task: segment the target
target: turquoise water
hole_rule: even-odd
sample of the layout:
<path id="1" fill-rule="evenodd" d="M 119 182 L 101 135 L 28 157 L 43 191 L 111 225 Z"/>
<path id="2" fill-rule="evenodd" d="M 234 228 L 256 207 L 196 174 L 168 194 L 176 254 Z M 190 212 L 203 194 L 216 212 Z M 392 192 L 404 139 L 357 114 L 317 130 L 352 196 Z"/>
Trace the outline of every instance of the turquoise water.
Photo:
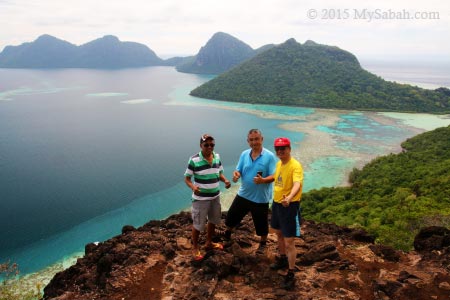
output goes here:
<path id="1" fill-rule="evenodd" d="M 120 233 L 121 227 L 127 224 L 139 226 L 149 221 L 149 220 L 166 218 L 175 212 L 183 210 L 190 205 L 190 199 L 186 196 L 184 183 L 178 183 L 177 185 L 168 189 L 142 197 L 122 207 L 96 217 L 80 224 L 66 231 L 57 234 L 32 244 L 21 249 L 11 256 L 13 261 L 18 261 L 23 272 L 32 272 L 54 263 L 55 261 L 69 256 L 84 249 L 83 245 L 93 242 L 105 240 Z"/>
<path id="2" fill-rule="evenodd" d="M 336 146 L 341 149 L 347 151 L 352 150 L 360 153 L 375 154 L 383 154 L 385 151 L 385 144 L 387 143 L 391 145 L 396 144 L 400 144 L 405 138 L 405 129 L 397 126 L 382 124 L 368 117 L 360 112 L 353 112 L 351 113 L 341 114 L 340 119 L 335 126 L 318 126 L 317 130 L 341 137 L 350 137 L 353 139 L 338 139 Z"/>
<path id="3" fill-rule="evenodd" d="M 366 117 L 363 113 L 355 112 L 356 113 L 343 114 L 339 115 L 341 120 L 333 127 L 321 126 L 316 127 L 321 131 L 333 134 L 337 134 L 343 136 L 360 137 L 358 138 L 377 140 L 384 140 L 387 138 L 393 138 L 402 135 L 402 129 L 395 126 L 389 126 L 381 124 L 371 119 Z"/>
<path id="4" fill-rule="evenodd" d="M 109 71 L 89 70 L 16 70 L 0 69 L 0 146 L 0 188 L 2 192 L 0 206 L 0 261 L 10 260 L 18 262 L 22 273 L 34 272 L 82 250 L 87 243 L 105 240 L 119 233 L 124 225 L 139 226 L 152 219 L 161 219 L 190 207 L 190 192 L 183 182 L 183 175 L 189 156 L 198 151 L 199 136 L 207 131 L 216 137 L 216 150 L 221 154 L 226 173 L 229 177 L 242 150 L 247 148 L 246 135 L 249 128 L 259 128 L 263 132 L 266 146 L 270 149 L 272 141 L 279 136 L 289 137 L 301 154 L 305 132 L 281 128 L 281 124 L 306 124 L 319 113 L 315 109 L 213 101 L 189 96 L 189 91 L 212 77 L 179 73 L 168 67 L 147 68 Z M 340 119 L 336 124 L 317 126 L 316 130 L 326 133 L 336 141 L 335 148 L 349 152 L 344 155 L 317 155 L 305 168 L 305 190 L 340 184 L 345 180 L 345 173 L 353 168 L 356 154 L 380 155 L 414 133 L 410 129 L 400 126 L 382 124 L 363 112 L 336 113 Z"/>
<path id="5" fill-rule="evenodd" d="M 318 189 L 322 187 L 332 187 L 337 185 L 344 181 L 346 173 L 342 170 L 351 169 L 355 162 L 351 157 L 345 157 L 329 156 L 316 159 L 312 164 L 308 166 L 309 170 L 304 172 L 304 178 L 314 178 L 314 180 L 305 180 L 304 187 L 304 192 L 314 189 Z"/>
<path id="6" fill-rule="evenodd" d="M 188 94 L 192 90 L 192 86 L 188 85 L 179 85 L 173 92 L 169 94 L 170 101 L 166 103 L 167 105 L 198 106 L 214 107 L 243 112 L 250 111 L 258 111 L 260 116 L 262 115 L 266 118 L 274 118 L 284 120 L 297 120 L 298 117 L 310 115 L 316 111 L 312 108 L 284 106 L 280 106 L 257 104 L 251 104 L 235 102 L 221 101 L 217 101 L 193 97 Z"/>

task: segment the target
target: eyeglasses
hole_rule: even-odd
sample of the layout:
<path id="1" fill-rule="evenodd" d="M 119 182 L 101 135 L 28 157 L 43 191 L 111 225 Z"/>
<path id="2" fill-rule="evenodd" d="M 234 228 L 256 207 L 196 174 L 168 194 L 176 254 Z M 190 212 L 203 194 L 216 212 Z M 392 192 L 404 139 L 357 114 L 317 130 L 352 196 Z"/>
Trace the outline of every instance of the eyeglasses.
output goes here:
<path id="1" fill-rule="evenodd" d="M 215 144 L 213 143 L 207 144 L 209 143 L 206 143 L 202 145 L 206 148 L 210 147 L 213 148 L 215 147 Z"/>
<path id="2" fill-rule="evenodd" d="M 275 149 L 275 151 L 282 151 L 286 150 L 287 147 L 285 146 L 276 146 Z"/>

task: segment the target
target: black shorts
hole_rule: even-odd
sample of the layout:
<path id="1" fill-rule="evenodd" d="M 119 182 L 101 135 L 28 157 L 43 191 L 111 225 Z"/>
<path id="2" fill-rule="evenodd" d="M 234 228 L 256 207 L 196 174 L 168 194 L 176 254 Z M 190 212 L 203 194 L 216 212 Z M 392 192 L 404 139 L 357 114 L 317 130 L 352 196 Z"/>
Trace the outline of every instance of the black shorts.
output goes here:
<path id="1" fill-rule="evenodd" d="M 231 206 L 228 211 L 226 220 L 225 225 L 232 228 L 236 227 L 242 220 L 249 211 L 251 213 L 253 222 L 256 232 L 257 236 L 264 236 L 268 235 L 268 219 L 269 203 L 256 203 L 252 201 L 246 199 L 238 195 L 234 199 Z"/>
<path id="2" fill-rule="evenodd" d="M 281 230 L 284 237 L 300 237 L 301 234 L 300 229 L 301 219 L 299 202 L 291 202 L 288 207 L 284 207 L 282 204 L 274 202 L 272 205 L 272 210 L 271 227 L 277 230 Z"/>

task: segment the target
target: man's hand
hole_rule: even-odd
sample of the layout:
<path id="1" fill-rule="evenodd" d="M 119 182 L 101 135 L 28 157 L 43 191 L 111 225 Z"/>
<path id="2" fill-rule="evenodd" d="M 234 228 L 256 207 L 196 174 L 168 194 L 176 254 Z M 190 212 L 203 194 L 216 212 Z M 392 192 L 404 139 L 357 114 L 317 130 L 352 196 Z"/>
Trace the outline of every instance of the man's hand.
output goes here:
<path id="1" fill-rule="evenodd" d="M 285 196 L 287 195 L 283 195 L 283 197 L 281 203 L 284 207 L 288 207 L 290 203 L 290 201 L 290 200 L 292 200 L 287 197 Z"/>
<path id="2" fill-rule="evenodd" d="M 227 180 L 225 182 L 224 180 L 225 186 L 225 188 L 228 189 L 231 187 L 231 182 Z"/>
<path id="3" fill-rule="evenodd" d="M 195 195 L 199 195 L 200 191 L 200 190 L 199 186 L 194 185 L 192 189 L 192 190 Z"/>
<path id="4" fill-rule="evenodd" d="M 234 182 L 236 183 L 239 179 L 241 176 L 240 172 L 235 170 L 234 172 L 233 170 L 233 179 L 232 177 L 233 182 Z"/>

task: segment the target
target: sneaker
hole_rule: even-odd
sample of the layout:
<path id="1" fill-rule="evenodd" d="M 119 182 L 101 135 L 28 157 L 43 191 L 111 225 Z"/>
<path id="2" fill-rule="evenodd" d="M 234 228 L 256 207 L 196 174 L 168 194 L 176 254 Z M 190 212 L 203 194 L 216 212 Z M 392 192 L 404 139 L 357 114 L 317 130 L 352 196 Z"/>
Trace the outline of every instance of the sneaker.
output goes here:
<path id="1" fill-rule="evenodd" d="M 291 290 L 294 288 L 295 284 L 295 279 L 294 272 L 291 270 L 289 270 L 287 274 L 284 278 L 284 283 L 283 281 L 282 287 L 287 290 Z"/>
<path id="2" fill-rule="evenodd" d="M 218 250 L 223 250 L 223 245 L 219 243 L 212 243 L 209 245 L 205 246 L 205 250 L 207 251 Z"/>
<path id="3" fill-rule="evenodd" d="M 265 242 L 263 243 L 260 242 L 258 247 L 256 251 L 256 254 L 265 254 L 265 252 L 267 248 L 267 244 Z"/>
<path id="4" fill-rule="evenodd" d="M 269 266 L 273 270 L 277 270 L 282 269 L 288 267 L 288 261 L 287 256 L 278 256 L 276 257 L 275 258 L 275 262 Z"/>
<path id="5" fill-rule="evenodd" d="M 198 262 L 202 261 L 204 259 L 204 255 L 201 254 L 200 250 L 194 250 L 193 255 L 193 261 Z"/>

